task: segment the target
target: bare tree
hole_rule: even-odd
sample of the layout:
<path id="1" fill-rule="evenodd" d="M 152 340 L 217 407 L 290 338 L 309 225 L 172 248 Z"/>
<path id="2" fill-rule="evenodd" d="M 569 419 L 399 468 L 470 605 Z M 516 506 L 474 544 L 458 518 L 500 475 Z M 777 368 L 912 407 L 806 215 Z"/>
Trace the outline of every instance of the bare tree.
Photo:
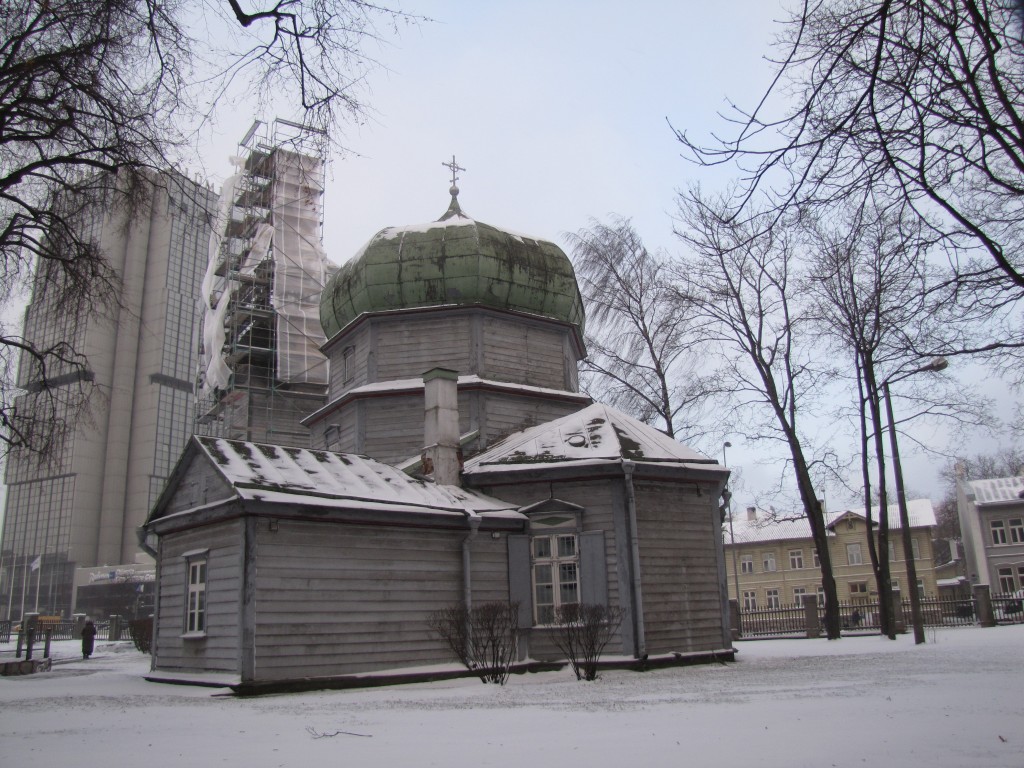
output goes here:
<path id="1" fill-rule="evenodd" d="M 736 134 L 702 144 L 678 130 L 678 137 L 702 164 L 738 161 L 747 174 L 738 209 L 757 206 L 755 192 L 773 190 L 779 213 L 794 206 L 825 205 L 871 190 L 905 202 L 942 241 L 957 266 L 959 280 L 997 290 L 1017 300 L 1024 292 L 1024 176 L 1024 55 L 1018 3 L 993 0 L 805 0 L 786 23 L 778 45 L 777 75 L 753 111 L 738 111 L 731 116 Z"/>
<path id="2" fill-rule="evenodd" d="M 743 225 L 730 217 L 723 201 L 710 201 L 694 190 L 683 205 L 685 228 L 678 233 L 695 253 L 681 264 L 682 289 L 702 322 L 700 331 L 711 344 L 719 348 L 724 365 L 721 384 L 758 425 L 752 428 L 758 438 L 780 440 L 787 450 L 803 510 L 809 522 L 820 565 L 825 601 L 825 627 L 830 640 L 840 637 L 839 609 L 828 544 L 825 515 L 812 473 L 821 460 L 808 453 L 808 440 L 801 430 L 801 416 L 813 411 L 813 397 L 833 378 L 833 372 L 819 364 L 816 353 L 817 335 L 807 312 L 797 269 L 795 223 L 786 221 L 769 228 L 757 219 Z M 771 414 L 769 419 L 758 420 L 758 414 Z"/>
<path id="3" fill-rule="evenodd" d="M 889 537 L 888 502 L 881 386 L 887 371 L 892 372 L 908 360 L 916 360 L 915 347 L 936 343 L 940 326 L 951 320 L 929 303 L 930 272 L 925 259 L 930 244 L 918 219 L 906 216 L 901 205 L 886 208 L 867 198 L 860 205 L 841 208 L 838 214 L 813 222 L 809 227 L 810 281 L 816 295 L 816 313 L 839 353 L 850 358 L 855 372 L 858 392 L 857 418 L 860 435 L 861 472 L 865 515 L 868 526 L 867 544 L 878 590 L 882 633 L 895 640 L 895 627 L 891 613 L 891 580 L 888 551 Z M 872 509 L 876 497 L 879 506 L 876 547 Z M 873 490 L 870 460 L 874 454 L 877 485 Z"/>
<path id="4" fill-rule="evenodd" d="M 659 420 L 669 437 L 693 438 L 699 429 L 701 407 L 712 389 L 712 379 L 702 373 L 686 305 L 673 289 L 664 258 L 648 251 L 629 219 L 614 216 L 607 225 L 593 220 L 590 227 L 568 236 L 588 318 L 587 346 L 590 354 L 581 367 L 584 375 L 590 374 L 592 387 L 600 398 L 648 423 Z"/>
<path id="5" fill-rule="evenodd" d="M 87 313 L 117 305 L 119 283 L 92 235 L 94 217 L 121 207 L 129 216 L 134 207 L 147 205 L 155 171 L 175 167 L 188 149 L 188 135 L 211 109 L 211 100 L 232 87 L 250 87 L 254 96 L 291 100 L 299 116 L 320 128 L 332 127 L 341 116 L 358 114 L 363 106 L 354 87 L 370 60 L 360 52 L 360 41 L 374 34 L 374 20 L 401 21 L 412 17 L 358 0 L 272 0 L 244 5 L 233 0 L 188 0 L 171 4 L 148 0 L 0 0 L 0 308 L 8 306 L 32 281 L 73 330 Z M 15 446 L 44 455 L 59 445 L 63 419 L 74 419 L 90 395 L 88 363 L 72 334 L 40 343 L 16 331 L 9 320 L 0 327 L 0 358 L 6 374 L 0 384 L 0 456 Z M 18 356 L 22 358 L 22 407 L 14 406 L 12 373 Z M 174 183 L 174 175 L 161 177 L 161 183 Z M 221 47 L 226 39 L 234 47 L 226 52 Z"/>

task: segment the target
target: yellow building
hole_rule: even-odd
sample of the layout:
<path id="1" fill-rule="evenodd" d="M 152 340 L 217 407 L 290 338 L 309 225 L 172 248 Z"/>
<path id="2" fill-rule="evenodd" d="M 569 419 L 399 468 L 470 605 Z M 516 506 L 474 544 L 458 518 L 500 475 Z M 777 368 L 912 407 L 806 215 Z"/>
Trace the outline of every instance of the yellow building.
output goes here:
<path id="1" fill-rule="evenodd" d="M 807 517 L 784 519 L 749 506 L 745 513 L 726 520 L 724 533 L 729 594 L 745 610 L 800 605 L 804 595 L 815 594 L 823 601 L 819 561 Z M 826 515 L 830 556 L 840 602 L 877 602 L 877 587 L 871 566 L 866 518 L 862 512 L 845 511 Z M 936 523 L 931 501 L 927 499 L 907 501 L 918 584 L 919 596 L 931 598 L 938 596 L 931 534 Z M 903 550 L 898 509 L 892 505 L 889 509 L 889 558 L 893 586 L 907 595 L 906 561 Z M 877 507 L 871 511 L 877 544 L 877 511 Z"/>

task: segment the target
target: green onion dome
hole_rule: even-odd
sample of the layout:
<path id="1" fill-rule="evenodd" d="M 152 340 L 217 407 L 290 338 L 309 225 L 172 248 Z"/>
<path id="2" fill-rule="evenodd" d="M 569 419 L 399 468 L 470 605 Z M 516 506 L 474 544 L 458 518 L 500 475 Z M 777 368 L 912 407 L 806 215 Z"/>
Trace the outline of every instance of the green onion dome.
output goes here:
<path id="1" fill-rule="evenodd" d="M 425 307 L 478 305 L 533 314 L 571 323 L 583 334 L 584 311 L 572 264 L 564 252 L 554 243 L 506 231 L 471 219 L 462 212 L 457 202 L 457 188 L 452 187 L 452 203 L 443 217 L 434 223 L 381 229 L 328 283 L 321 297 L 320 320 L 328 340 L 361 314 Z"/>

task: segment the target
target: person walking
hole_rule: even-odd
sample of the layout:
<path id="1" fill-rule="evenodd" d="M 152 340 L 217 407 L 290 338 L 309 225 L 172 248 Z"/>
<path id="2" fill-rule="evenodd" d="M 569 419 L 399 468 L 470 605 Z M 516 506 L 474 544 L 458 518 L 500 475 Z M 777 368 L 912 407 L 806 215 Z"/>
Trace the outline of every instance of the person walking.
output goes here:
<path id="1" fill-rule="evenodd" d="M 97 631 L 93 621 L 88 620 L 81 631 L 82 643 L 82 649 L 83 659 L 89 659 L 94 650 L 94 642 Z"/>

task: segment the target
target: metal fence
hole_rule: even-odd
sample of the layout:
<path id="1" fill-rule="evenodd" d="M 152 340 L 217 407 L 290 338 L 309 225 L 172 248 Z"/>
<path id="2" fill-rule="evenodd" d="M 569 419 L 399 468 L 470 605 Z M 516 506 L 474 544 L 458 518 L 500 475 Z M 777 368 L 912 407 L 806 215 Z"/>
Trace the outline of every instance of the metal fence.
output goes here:
<path id="1" fill-rule="evenodd" d="M 806 632 L 805 610 L 803 606 L 788 605 L 754 610 L 740 610 L 741 638 L 803 636 Z M 923 625 L 931 627 L 973 626 L 978 623 L 978 609 L 974 598 L 926 598 L 919 601 Z M 878 601 L 872 602 L 840 603 L 840 622 L 843 634 L 876 633 L 882 629 Z M 997 623 L 1024 623 L 1024 601 L 1019 593 L 994 595 L 991 599 L 994 618 Z M 903 622 L 910 625 L 912 612 L 910 600 L 905 598 L 902 602 Z M 819 625 L 824 627 L 824 606 L 818 606 Z"/>

